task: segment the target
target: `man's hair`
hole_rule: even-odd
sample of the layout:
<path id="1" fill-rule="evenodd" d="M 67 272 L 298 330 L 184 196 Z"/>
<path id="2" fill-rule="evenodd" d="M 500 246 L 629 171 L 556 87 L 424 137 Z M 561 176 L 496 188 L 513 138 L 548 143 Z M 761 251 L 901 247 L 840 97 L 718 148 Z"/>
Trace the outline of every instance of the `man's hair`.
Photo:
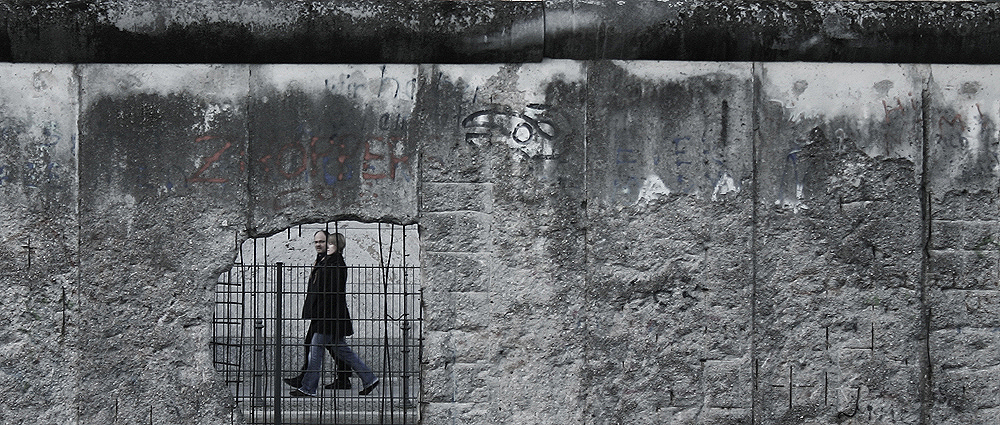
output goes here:
<path id="1" fill-rule="evenodd" d="M 328 239 L 330 235 L 326 230 L 321 229 L 314 233 L 314 235 L 315 237 L 315 234 L 319 234 L 321 233 Z"/>

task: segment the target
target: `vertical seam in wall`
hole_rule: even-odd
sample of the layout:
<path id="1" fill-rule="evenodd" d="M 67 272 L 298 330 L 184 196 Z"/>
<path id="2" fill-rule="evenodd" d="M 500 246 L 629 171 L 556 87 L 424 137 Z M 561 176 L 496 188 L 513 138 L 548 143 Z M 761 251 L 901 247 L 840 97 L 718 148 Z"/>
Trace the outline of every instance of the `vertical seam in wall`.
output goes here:
<path id="1" fill-rule="evenodd" d="M 82 256 L 81 249 L 82 226 L 81 221 L 81 179 L 80 156 L 81 137 L 80 124 L 83 98 L 82 77 L 79 64 L 73 64 L 73 71 L 77 92 L 75 117 L 76 137 L 74 149 L 76 153 L 74 157 L 76 180 L 76 204 L 75 208 L 76 226 L 76 272 L 75 283 L 76 309 L 80 309 L 81 303 Z M 80 388 L 79 363 L 79 344 L 75 341 L 71 350 L 71 356 L 77 357 L 73 367 L 74 392 L 73 401 L 76 409 L 72 409 L 75 424 L 80 422 L 80 406 L 78 402 L 78 393 L 76 389 Z M 75 338 L 79 338 L 79 331 L 71 332 Z M 79 317 L 74 316 L 78 324 Z"/>
<path id="2" fill-rule="evenodd" d="M 760 124 L 759 116 L 760 96 L 760 80 L 758 76 L 758 62 L 751 62 L 752 91 L 752 126 L 751 149 L 752 154 L 751 175 L 751 243 L 750 248 L 751 270 L 751 287 L 750 302 L 751 306 L 750 339 L 751 396 L 751 424 L 755 424 L 758 410 L 758 396 L 757 391 L 758 385 L 756 344 L 757 338 L 757 276 L 758 264 L 757 247 L 758 215 L 757 210 L 759 202 L 758 183 L 758 154 L 757 150 L 759 138 Z"/>
<path id="3" fill-rule="evenodd" d="M 933 80 L 933 76 L 930 68 L 928 68 L 928 75 L 924 83 L 921 102 L 921 132 L 920 184 L 921 230 L 921 262 L 920 273 L 918 281 L 923 345 L 920 349 L 919 359 L 921 372 L 919 383 L 920 409 L 920 424 L 925 425 L 930 424 L 930 416 L 933 403 L 932 396 L 932 372 L 930 358 L 930 310 L 927 302 L 929 253 L 929 246 L 931 238 L 931 211 L 930 192 L 928 178 L 929 140 L 930 95 L 930 87 Z"/>
<path id="4" fill-rule="evenodd" d="M 591 253 L 589 237 L 589 229 L 592 224 L 589 215 L 590 207 L 589 174 L 589 149 L 588 145 L 589 137 L 589 124 L 590 86 L 590 76 L 593 68 L 592 61 L 588 61 L 583 63 L 586 68 L 586 82 L 584 86 L 583 119 L 583 132 L 582 136 L 583 154 L 583 193 L 585 205 L 583 213 L 584 227 L 583 231 L 584 243 L 584 283 L 586 290 L 582 291 L 584 295 L 584 308 L 590 305 L 589 295 L 592 281 L 590 270 L 592 270 Z M 581 383 L 578 395 L 581 407 L 580 418 L 581 423 L 586 423 L 586 415 L 588 411 L 586 393 L 588 386 Z M 584 372 L 589 362 L 588 344 L 584 343 L 582 348 L 583 366 Z M 587 332 L 585 321 L 581 339 L 586 338 Z M 584 311 L 583 318 L 589 317 L 588 313 Z M 577 379 L 583 380 L 583 375 Z"/>
<path id="5" fill-rule="evenodd" d="M 542 31 L 541 35 L 542 53 L 542 57 L 539 62 L 543 61 L 550 56 L 547 51 L 548 47 L 546 42 L 547 38 L 547 12 L 546 5 L 547 1 L 540 1 L 539 4 L 541 5 L 542 13 Z"/>
<path id="6" fill-rule="evenodd" d="M 254 203 L 252 198 L 251 185 L 251 173 L 250 148 L 253 139 L 251 131 L 252 131 L 251 125 L 252 119 L 251 108 L 253 100 L 252 85 L 252 69 L 253 65 L 247 64 L 247 94 L 245 106 L 245 116 L 246 142 L 244 149 L 246 154 L 247 162 L 245 180 L 246 204 L 245 228 L 248 237 L 253 223 L 253 207 Z"/>

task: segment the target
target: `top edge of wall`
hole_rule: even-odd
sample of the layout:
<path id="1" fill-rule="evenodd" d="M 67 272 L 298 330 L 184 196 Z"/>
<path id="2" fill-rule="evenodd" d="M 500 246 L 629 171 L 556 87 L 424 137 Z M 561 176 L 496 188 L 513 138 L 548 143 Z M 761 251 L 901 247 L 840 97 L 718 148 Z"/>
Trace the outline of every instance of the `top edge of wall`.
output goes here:
<path id="1" fill-rule="evenodd" d="M 62 63 L 287 63 L 347 64 L 382 63 L 518 63 L 557 59 L 592 60 L 773 61 L 1000 64 L 995 52 L 1000 44 L 1000 3 L 980 2 L 880 1 L 743 1 L 709 2 L 698 0 L 655 1 L 589 0 L 515 1 L 359 0 L 291 1 L 259 0 L 169 1 L 137 0 L 6 1 L 0 13 L 8 31 L 0 32 L 0 61 Z"/>

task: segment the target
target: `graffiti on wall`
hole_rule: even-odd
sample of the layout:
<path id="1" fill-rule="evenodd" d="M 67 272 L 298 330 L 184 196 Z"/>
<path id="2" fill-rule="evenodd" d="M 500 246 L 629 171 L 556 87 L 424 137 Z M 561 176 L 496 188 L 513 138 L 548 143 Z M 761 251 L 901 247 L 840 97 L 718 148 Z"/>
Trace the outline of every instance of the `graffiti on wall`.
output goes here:
<path id="1" fill-rule="evenodd" d="M 195 137 L 191 165 L 186 167 L 173 163 L 156 165 L 140 160 L 130 162 L 124 172 L 138 191 L 165 196 L 181 194 L 204 187 L 240 184 L 252 163 L 258 178 L 265 182 L 295 182 L 302 187 L 280 191 L 273 198 L 275 206 L 282 207 L 284 200 L 291 194 L 308 190 L 322 200 L 336 197 L 342 185 L 352 182 L 373 185 L 397 181 L 412 181 L 415 175 L 405 137 L 389 137 L 373 134 L 339 134 L 327 137 L 302 137 L 287 143 L 269 145 L 267 151 L 248 157 L 244 139 L 220 134 L 207 134 Z"/>
<path id="2" fill-rule="evenodd" d="M 324 79 L 324 85 L 326 90 L 332 93 L 345 96 L 354 100 L 368 94 L 373 95 L 377 98 L 415 100 L 418 89 L 417 78 L 401 79 L 386 75 L 386 66 L 382 65 L 381 70 L 381 76 L 377 78 L 366 79 L 357 74 L 342 73 L 332 78 Z"/>
<path id="3" fill-rule="evenodd" d="M 35 126 L 29 126 L 19 122 L 7 122 L 0 126 L 0 142 L 8 146 L 21 146 L 17 155 L 6 155 L 0 159 L 0 188 L 14 185 L 25 188 L 58 187 L 64 184 L 64 180 L 72 177 L 66 174 L 67 166 L 56 159 L 58 149 L 71 151 L 75 149 L 76 137 L 64 135 L 58 123 L 51 121 L 44 121 Z M 61 146 L 69 143 L 68 149 Z"/>
<path id="4" fill-rule="evenodd" d="M 556 140 L 561 135 L 557 123 L 557 118 L 553 116 L 551 105 L 532 103 L 525 106 L 523 110 L 517 111 L 508 106 L 498 105 L 471 113 L 464 118 L 461 123 L 462 128 L 466 130 L 465 141 L 478 147 L 486 145 L 496 138 L 507 143 L 509 147 L 523 151 L 529 158 L 556 159 Z"/>

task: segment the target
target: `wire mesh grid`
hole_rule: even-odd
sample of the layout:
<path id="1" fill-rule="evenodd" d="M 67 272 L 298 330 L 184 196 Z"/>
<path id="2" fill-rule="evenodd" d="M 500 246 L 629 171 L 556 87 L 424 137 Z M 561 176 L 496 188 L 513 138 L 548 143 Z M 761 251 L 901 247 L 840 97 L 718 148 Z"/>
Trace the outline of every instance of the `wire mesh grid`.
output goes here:
<path id="1" fill-rule="evenodd" d="M 422 351 L 422 301 L 419 282 L 419 266 L 406 266 L 404 260 L 393 265 L 349 265 L 346 295 L 355 335 L 347 338 L 348 345 L 380 379 L 380 385 L 369 395 L 358 395 L 363 384 L 355 373 L 350 377 L 351 389 L 338 388 L 336 364 L 330 355 L 326 354 L 316 397 L 292 397 L 290 392 L 293 388 L 282 380 L 300 374 L 305 360 L 305 339 L 310 321 L 301 319 L 301 309 L 306 296 L 312 265 L 260 264 L 240 261 L 218 279 L 213 341 L 215 366 L 225 378 L 235 398 L 234 423 L 242 416 L 246 423 L 257 424 L 418 424 L 418 406 L 421 383 L 419 368 Z"/>

